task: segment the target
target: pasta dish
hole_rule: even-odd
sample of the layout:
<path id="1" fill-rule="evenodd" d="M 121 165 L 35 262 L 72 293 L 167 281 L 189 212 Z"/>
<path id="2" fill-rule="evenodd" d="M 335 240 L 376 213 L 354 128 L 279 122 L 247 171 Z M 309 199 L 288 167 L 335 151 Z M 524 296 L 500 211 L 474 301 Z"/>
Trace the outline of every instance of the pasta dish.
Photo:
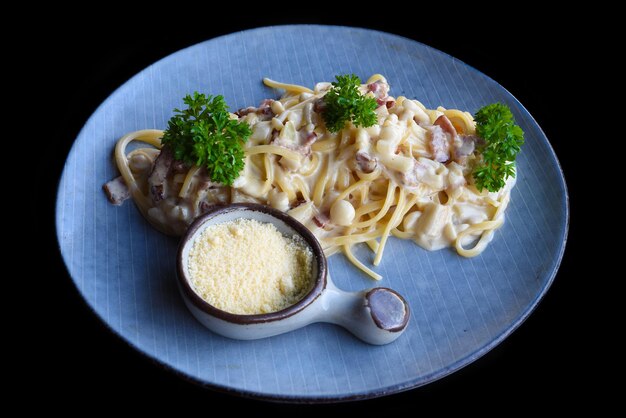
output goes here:
<path id="1" fill-rule="evenodd" d="M 359 87 L 360 94 L 376 100 L 376 123 L 368 127 L 360 127 L 350 123 L 336 133 L 328 130 L 321 115 L 324 110 L 323 96 L 333 87 L 329 82 L 318 82 L 313 89 L 264 79 L 266 86 L 284 90 L 284 95 L 276 100 L 266 99 L 259 106 L 241 109 L 230 116 L 249 125 L 252 133 L 245 145 L 245 166 L 231 187 L 212 181 L 205 168 L 176 160 L 173 151 L 161 145 L 162 130 L 143 130 L 130 133 L 120 139 L 115 148 L 115 161 L 121 175 L 104 186 L 112 203 L 119 204 L 130 195 L 146 219 L 156 228 L 169 235 L 182 235 L 190 223 L 212 205 L 236 202 L 254 202 L 268 205 L 286 212 L 301 222 L 315 234 L 327 255 L 341 252 L 358 268 L 376 280 L 382 277 L 353 255 L 354 244 L 363 243 L 372 250 L 374 267 L 381 262 L 386 244 L 391 236 L 411 240 L 429 251 L 452 246 L 461 256 L 470 257 L 481 254 L 504 221 L 504 215 L 515 180 L 514 175 L 507 177 L 504 187 L 494 192 L 477 188 L 471 172 L 480 156 L 477 150 L 483 140 L 476 133 L 476 124 L 471 114 L 461 110 L 441 108 L 429 109 L 417 100 L 389 96 L 389 85 L 383 76 L 376 74 Z M 135 140 L 150 145 L 132 149 L 128 145 Z"/>

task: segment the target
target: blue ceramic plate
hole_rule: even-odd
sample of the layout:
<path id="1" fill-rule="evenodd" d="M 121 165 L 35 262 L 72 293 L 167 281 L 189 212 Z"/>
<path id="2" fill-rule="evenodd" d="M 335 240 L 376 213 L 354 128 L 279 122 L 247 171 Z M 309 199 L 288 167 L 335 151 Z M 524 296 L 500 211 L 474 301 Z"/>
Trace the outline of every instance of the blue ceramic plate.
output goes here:
<path id="1" fill-rule="evenodd" d="M 101 319 L 138 350 L 199 382 L 237 393 L 270 398 L 316 401 L 379 396 L 411 388 L 436 380 L 476 360 L 508 336 L 531 312 L 551 284 L 561 260 L 568 228 L 568 203 L 565 183 L 556 157 L 542 130 L 518 101 L 495 81 L 452 57 L 417 42 L 381 32 L 343 27 L 313 26 L 283 26 L 249 30 L 210 40 L 170 55 L 139 73 L 114 92 L 92 115 L 77 138 L 67 160 L 58 191 L 56 220 L 59 243 L 66 265 L 80 293 Z M 392 87 L 391 95 L 416 98 L 429 107 L 459 108 L 474 112 L 484 105 L 498 101 L 508 104 L 526 134 L 526 143 L 518 160 L 519 174 L 505 222 L 486 251 L 479 257 L 466 260 L 451 250 L 429 252 L 410 242 L 392 238 L 378 271 L 385 276 L 383 283 L 405 295 L 413 312 L 407 332 L 394 343 L 380 347 L 365 344 L 338 327 L 319 323 L 286 335 L 255 341 L 236 341 L 217 336 L 198 323 L 186 309 L 177 290 L 174 276 L 177 241 L 153 230 L 130 201 L 117 208 L 108 203 L 100 186 L 118 174 L 111 158 L 116 140 L 127 132 L 147 128 L 165 128 L 173 108 L 180 106 L 182 97 L 195 90 L 224 95 L 234 109 L 259 103 L 262 99 L 278 97 L 279 93 L 263 86 L 262 77 L 309 86 L 338 74 L 354 73 L 366 80 L 373 73 L 384 73 Z M 355 269 L 341 254 L 330 258 L 330 271 L 339 286 L 352 291 L 374 286 L 373 282 Z M 371 260 L 368 251 L 359 248 L 360 259 Z"/>

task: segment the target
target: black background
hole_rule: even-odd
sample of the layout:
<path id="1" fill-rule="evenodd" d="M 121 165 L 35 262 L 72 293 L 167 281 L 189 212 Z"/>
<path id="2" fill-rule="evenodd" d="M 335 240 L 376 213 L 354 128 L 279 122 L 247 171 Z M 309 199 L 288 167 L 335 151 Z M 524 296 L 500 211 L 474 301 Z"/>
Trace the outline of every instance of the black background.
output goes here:
<path id="1" fill-rule="evenodd" d="M 535 408 L 538 403 L 558 406 L 587 404 L 591 399 L 591 363 L 586 359 L 587 342 L 592 329 L 580 301 L 593 295 L 583 293 L 583 278 L 574 274 L 580 241 L 577 220 L 577 192 L 580 188 L 581 172 L 575 169 L 576 157 L 568 125 L 564 123 L 568 105 L 573 103 L 574 95 L 571 72 L 579 41 L 572 24 L 571 30 L 553 30 L 552 22 L 568 20 L 564 15 L 553 16 L 525 9 L 487 17 L 478 12 L 468 16 L 438 5 L 435 10 L 394 15 L 377 11 L 339 16 L 329 12 L 309 11 L 305 14 L 277 10 L 271 17 L 261 13 L 227 12 L 213 14 L 202 12 L 172 13 L 167 9 L 143 19 L 133 19 L 118 9 L 115 14 L 86 13 L 83 19 L 50 20 L 37 25 L 41 33 L 40 43 L 27 51 L 26 66 L 36 73 L 37 93 L 47 104 L 44 118 L 49 138 L 40 145 L 37 177 L 42 190 L 31 198 L 29 207 L 35 220 L 34 227 L 44 231 L 50 256 L 41 290 L 51 320 L 44 327 L 46 337 L 37 338 L 42 347 L 32 377 L 40 394 L 50 395 L 49 405 L 75 409 L 80 401 L 98 408 L 121 411 L 130 405 L 145 410 L 155 408 L 162 411 L 183 405 L 203 407 L 208 415 L 213 407 L 229 405 L 232 415 L 242 408 L 252 408 L 259 413 L 267 411 L 301 413 L 301 406 L 276 404 L 238 398 L 201 387 L 143 357 L 107 329 L 80 298 L 60 258 L 54 227 L 54 206 L 57 184 L 68 152 L 82 125 L 105 98 L 134 74 L 154 62 L 182 48 L 227 33 L 254 27 L 290 23 L 314 23 L 366 27 L 390 32 L 420 41 L 455 56 L 495 79 L 521 101 L 546 132 L 563 167 L 570 194 L 572 220 L 566 253 L 554 284 L 533 315 L 504 342 L 481 359 L 448 377 L 418 389 L 378 399 L 345 404 L 306 407 L 308 411 L 366 412 L 378 407 L 389 413 L 406 410 L 418 414 L 427 409 L 442 413 L 452 411 L 497 412 L 494 401 L 512 411 Z"/>

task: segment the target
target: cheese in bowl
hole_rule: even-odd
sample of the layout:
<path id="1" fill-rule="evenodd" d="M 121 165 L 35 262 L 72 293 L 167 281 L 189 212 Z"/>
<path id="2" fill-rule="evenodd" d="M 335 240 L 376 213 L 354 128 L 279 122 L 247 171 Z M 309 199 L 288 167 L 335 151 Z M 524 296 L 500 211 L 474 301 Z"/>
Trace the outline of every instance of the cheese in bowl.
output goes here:
<path id="1" fill-rule="evenodd" d="M 303 239 L 296 235 L 288 236 L 281 234 L 273 224 L 260 222 L 254 219 L 237 219 L 209 226 L 196 238 L 188 256 L 188 270 L 192 287 L 199 296 L 214 307 L 233 314 L 254 315 L 280 311 L 294 304 L 303 298 L 312 288 L 314 279 L 312 275 L 313 254 Z"/>

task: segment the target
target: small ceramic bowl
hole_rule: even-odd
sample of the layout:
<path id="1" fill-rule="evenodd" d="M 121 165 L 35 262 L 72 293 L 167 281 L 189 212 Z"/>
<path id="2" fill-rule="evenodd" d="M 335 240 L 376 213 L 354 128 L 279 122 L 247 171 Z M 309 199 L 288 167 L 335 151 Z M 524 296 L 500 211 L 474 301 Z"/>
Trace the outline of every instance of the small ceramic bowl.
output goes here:
<path id="1" fill-rule="evenodd" d="M 312 233 L 299 222 L 285 213 L 263 205 L 243 203 L 214 206 L 210 211 L 199 217 L 190 227 L 180 243 L 177 258 L 177 272 L 179 288 L 186 305 L 191 312 L 201 323 L 214 332 L 230 338 L 248 340 L 268 337 L 291 331 L 315 322 L 328 322 L 342 326 L 364 341 L 373 344 L 387 344 L 398 338 L 406 328 L 410 315 L 409 307 L 403 297 L 393 290 L 381 287 L 358 292 L 346 292 L 339 289 L 333 284 L 328 272 L 326 259 L 319 243 Z M 310 248 L 314 256 L 313 271 L 314 285 L 308 294 L 296 303 L 282 310 L 272 313 L 248 315 L 230 313 L 214 307 L 199 296 L 192 286 L 188 269 L 188 261 L 189 253 L 197 237 L 209 226 L 235 220 L 240 218 L 251 219 L 272 224 L 285 236 L 299 235 Z"/>

